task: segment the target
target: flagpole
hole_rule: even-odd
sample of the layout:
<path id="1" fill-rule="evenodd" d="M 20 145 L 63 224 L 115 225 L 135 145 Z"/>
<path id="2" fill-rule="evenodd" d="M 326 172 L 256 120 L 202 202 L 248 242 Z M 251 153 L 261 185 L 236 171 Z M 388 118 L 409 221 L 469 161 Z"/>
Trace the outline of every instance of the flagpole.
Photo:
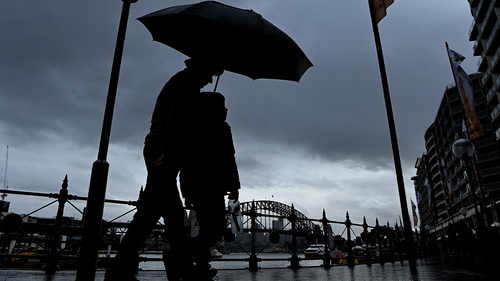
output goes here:
<path id="1" fill-rule="evenodd" d="M 451 70 L 454 78 L 455 84 L 456 88 L 457 86 L 457 91 L 460 96 L 459 84 L 456 77 L 452 62 L 449 51 L 449 46 L 447 42 L 445 42 L 446 49 L 449 60 Z M 464 112 L 463 111 L 463 105 L 462 108 L 462 115 L 465 116 Z M 468 130 L 467 133 L 468 135 Z M 467 129 L 467 126 L 466 127 Z"/>
<path id="2" fill-rule="evenodd" d="M 401 208 L 404 224 L 405 241 L 408 249 L 408 259 L 411 271 L 416 273 L 415 246 L 414 248 L 413 234 L 407 205 L 406 196 L 401 162 L 395 125 L 390 95 L 387 78 L 380 37 L 377 23 L 375 17 L 374 4 L 374 0 L 368 0 L 369 7 L 377 52 L 378 60 L 384 95 L 391 140 L 396 173 Z"/>
<path id="3" fill-rule="evenodd" d="M 484 202 L 484 196 L 483 191 L 479 177 L 477 173 L 475 162 L 473 157 L 471 155 L 470 159 L 473 172 L 473 178 L 474 188 L 476 188 L 476 181 L 477 185 L 481 191 L 481 196 L 478 201 L 480 201 L 479 204 L 481 204 L 481 215 L 483 218 L 483 220 L 478 219 L 478 222 L 486 227 L 488 226 L 487 213 L 486 208 Z M 450 56 L 449 47 L 448 43 L 446 41 L 445 44 L 447 50 L 447 54 L 449 59 L 450 65 L 455 82 L 458 94 L 460 95 L 460 90 L 455 71 L 453 68 L 452 60 Z M 477 211 L 477 205 L 475 204 L 476 200 L 473 192 L 471 192 L 473 199 L 476 213 L 479 217 L 478 209 Z M 463 103 L 463 101 L 461 106 L 463 119 L 467 119 Z M 466 134 L 469 140 L 470 136 L 467 125 L 466 124 Z M 468 164 L 464 162 L 464 166 Z"/>

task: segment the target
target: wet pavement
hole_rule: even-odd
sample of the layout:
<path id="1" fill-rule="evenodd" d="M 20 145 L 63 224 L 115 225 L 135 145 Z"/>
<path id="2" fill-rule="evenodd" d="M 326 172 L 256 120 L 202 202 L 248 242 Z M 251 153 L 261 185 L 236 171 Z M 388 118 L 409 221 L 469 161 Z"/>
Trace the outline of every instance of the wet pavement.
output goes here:
<path id="1" fill-rule="evenodd" d="M 221 281 L 259 281 L 263 280 L 282 281 L 315 281 L 338 280 L 436 280 L 456 281 L 483 280 L 500 280 L 500 274 L 498 270 L 500 264 L 494 263 L 487 265 L 480 262 L 472 263 L 461 258 L 448 255 L 443 255 L 434 257 L 416 260 L 417 269 L 416 273 L 411 272 L 407 261 L 387 262 L 382 264 L 362 265 L 357 265 L 352 268 L 344 265 L 335 265 L 330 268 L 316 267 L 303 267 L 297 270 L 285 268 L 267 269 L 260 269 L 254 273 L 243 269 L 233 270 L 220 270 L 218 275 Z M 58 281 L 75 280 L 76 270 L 61 270 L 52 275 L 47 275 L 41 270 L 0 269 L 0 281 L 42 281 Z M 164 271 L 140 271 L 136 276 L 140 281 L 167 280 Z M 104 271 L 98 270 L 96 274 L 95 281 L 104 281 Z"/>

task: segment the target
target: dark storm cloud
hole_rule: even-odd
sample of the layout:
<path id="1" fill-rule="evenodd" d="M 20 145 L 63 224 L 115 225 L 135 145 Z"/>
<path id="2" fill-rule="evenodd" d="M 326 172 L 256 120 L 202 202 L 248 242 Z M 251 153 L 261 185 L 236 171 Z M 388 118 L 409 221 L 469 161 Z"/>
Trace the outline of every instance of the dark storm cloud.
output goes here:
<path id="1" fill-rule="evenodd" d="M 227 72 L 220 79 L 218 90 L 225 95 L 237 153 L 237 158 L 243 186 L 257 193 L 248 196 L 262 197 L 268 187 L 279 196 L 291 195 L 290 190 L 329 193 L 323 204 L 339 204 L 342 200 L 385 216 L 397 212 L 398 204 L 391 146 L 373 35 L 366 1 L 233 1 L 224 3 L 257 11 L 292 37 L 315 65 L 306 72 L 299 83 L 286 81 L 256 80 Z M 118 0 L 65 1 L 61 0 L 24 2 L 5 0 L 0 11 L 0 99 L 0 145 L 12 146 L 11 181 L 21 189 L 46 190 L 51 193 L 58 188 L 65 173 L 69 173 L 73 192 L 85 196 L 91 164 L 97 152 L 122 3 Z M 389 8 L 387 17 L 379 24 L 406 181 L 414 173 L 413 164 L 423 151 L 423 133 L 433 121 L 445 87 L 453 80 L 443 42 L 468 58 L 462 65 L 467 72 L 474 72 L 476 63 L 467 34 L 472 19 L 467 2 L 427 0 L 423 2 L 397 1 Z M 134 198 L 145 177 L 141 154 L 144 137 L 149 128 L 150 117 L 158 92 L 169 78 L 184 67 L 185 56 L 162 44 L 154 42 L 146 29 L 136 18 L 162 8 L 196 1 L 141 0 L 131 6 L 111 135 L 109 195 L 115 198 Z M 304 194 L 299 194 L 305 201 L 295 203 L 305 210 L 317 213 Z M 377 197 L 377 192 L 364 192 L 367 185 L 387 197 Z M 355 190 L 374 199 L 357 198 Z M 353 179 L 340 177 L 355 172 Z M 204 89 L 213 90 L 213 84 Z M 22 171 L 31 171 L 28 177 Z"/>

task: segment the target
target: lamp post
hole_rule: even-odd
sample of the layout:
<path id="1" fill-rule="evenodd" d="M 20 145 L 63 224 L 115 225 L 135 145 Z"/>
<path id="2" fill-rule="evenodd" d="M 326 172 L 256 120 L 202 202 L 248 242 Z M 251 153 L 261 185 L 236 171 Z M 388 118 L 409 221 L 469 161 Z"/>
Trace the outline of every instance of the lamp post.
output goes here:
<path id="1" fill-rule="evenodd" d="M 110 79 L 101 135 L 97 160 L 93 163 L 89 187 L 87 203 L 84 218 L 84 223 L 76 280 L 78 281 L 95 280 L 95 275 L 97 262 L 98 248 L 101 236 L 101 229 L 109 167 L 107 160 L 112 121 L 117 90 L 119 75 L 128 20 L 131 3 L 137 2 L 139 0 L 122 0 L 123 4 L 121 14 Z"/>
<path id="2" fill-rule="evenodd" d="M 464 219 L 465 219 L 468 212 L 467 208 L 463 207 L 458 211 L 463 215 Z"/>
<path id="3" fill-rule="evenodd" d="M 466 218 L 468 211 L 466 207 L 462 207 L 459 211 L 459 213 L 463 215 L 463 219 L 466 226 L 467 225 Z"/>
<path id="4" fill-rule="evenodd" d="M 430 256 L 432 253 L 431 241 L 430 238 L 431 240 L 430 233 L 430 228 L 432 228 L 428 225 L 425 225 L 426 234 L 427 238 L 426 240 L 427 246 L 426 248 L 428 252 L 426 253 Z"/>
<path id="5" fill-rule="evenodd" d="M 466 139 L 458 139 L 453 143 L 452 147 L 452 151 L 454 155 L 462 160 L 464 165 L 466 169 L 466 173 L 469 179 L 469 183 L 471 182 L 469 175 L 468 166 L 466 160 L 473 161 L 469 159 L 474 153 L 474 148 L 473 143 Z M 488 224 L 486 216 L 486 211 L 484 201 L 484 197 L 486 192 L 480 192 L 486 189 L 479 187 L 476 191 L 476 195 L 480 198 L 481 208 L 481 212 L 483 216 L 484 222 L 484 226 L 487 226 Z M 474 204 L 476 209 L 476 213 L 478 213 L 476 204 Z M 482 220 L 478 220 L 478 222 L 480 221 Z"/>

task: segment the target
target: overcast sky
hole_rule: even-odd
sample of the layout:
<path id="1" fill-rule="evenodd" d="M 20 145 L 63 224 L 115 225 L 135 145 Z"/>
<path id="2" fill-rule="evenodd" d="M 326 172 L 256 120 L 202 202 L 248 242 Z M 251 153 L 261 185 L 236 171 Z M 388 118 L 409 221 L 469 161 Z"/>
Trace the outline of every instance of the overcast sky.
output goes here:
<path id="1" fill-rule="evenodd" d="M 273 200 L 292 205 L 309 218 L 320 218 L 324 208 L 329 220 L 344 221 L 347 210 L 353 222 L 361 223 L 364 215 L 371 226 L 377 217 L 382 223 L 398 221 L 401 212 L 387 119 L 373 34 L 367 1 L 227 0 L 221 2 L 241 8 L 253 9 L 292 37 L 314 65 L 304 75 L 299 83 L 275 80 L 254 80 L 228 72 L 222 75 L 217 89 L 227 97 L 228 121 L 232 128 L 242 187 L 240 201 Z M 9 189 L 53 193 L 59 192 L 64 175 L 68 174 L 70 194 L 87 196 L 92 163 L 96 160 L 122 3 L 118 0 L 67 1 L 63 0 L 33 1 L 3 0 L 0 12 L 0 150 L 1 183 L 4 179 L 3 153 L 9 145 L 9 157 L 7 178 Z M 473 42 L 468 42 L 468 33 L 472 20 L 468 1 L 436 0 L 410 1 L 396 0 L 379 26 L 394 112 L 408 201 L 416 196 L 410 179 L 416 172 L 414 164 L 424 151 L 424 133 L 434 120 L 446 86 L 453 81 L 445 45 L 467 57 L 462 66 L 469 74 L 476 71 L 477 58 L 472 56 Z M 180 0 L 140 0 L 131 6 L 113 122 L 108 160 L 110 167 L 106 198 L 122 200 L 136 200 L 141 186 L 145 184 L 146 172 L 142 156 L 142 149 L 157 94 L 168 79 L 184 67 L 185 56 L 162 44 L 153 41 L 148 31 L 136 18 L 162 8 L 195 2 Z M 5 199 L 11 202 L 11 212 L 28 213 L 53 200 L 11 194 Z M 104 219 L 112 219 L 131 208 L 106 203 Z M 55 205 L 34 215 L 53 217 L 57 211 Z M 64 215 L 81 217 L 77 210 L 68 205 Z M 72 201 L 80 210 L 86 205 L 81 201 Z M 213 91 L 213 84 L 204 89 Z"/>

